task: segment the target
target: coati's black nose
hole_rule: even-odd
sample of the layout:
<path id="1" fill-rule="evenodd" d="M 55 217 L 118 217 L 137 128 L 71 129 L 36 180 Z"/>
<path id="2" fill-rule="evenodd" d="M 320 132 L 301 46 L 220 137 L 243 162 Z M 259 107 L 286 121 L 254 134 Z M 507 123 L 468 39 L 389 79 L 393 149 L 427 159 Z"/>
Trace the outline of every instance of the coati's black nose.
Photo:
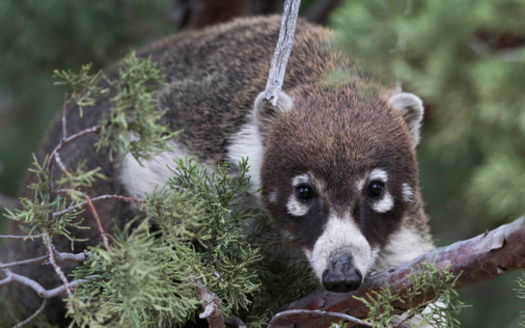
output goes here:
<path id="1" fill-rule="evenodd" d="M 330 264 L 328 269 L 323 272 L 322 279 L 323 287 L 328 291 L 341 293 L 353 291 L 360 287 L 362 280 L 362 273 L 357 269 L 353 267 L 351 255 L 346 257 L 336 258 L 330 260 Z"/>

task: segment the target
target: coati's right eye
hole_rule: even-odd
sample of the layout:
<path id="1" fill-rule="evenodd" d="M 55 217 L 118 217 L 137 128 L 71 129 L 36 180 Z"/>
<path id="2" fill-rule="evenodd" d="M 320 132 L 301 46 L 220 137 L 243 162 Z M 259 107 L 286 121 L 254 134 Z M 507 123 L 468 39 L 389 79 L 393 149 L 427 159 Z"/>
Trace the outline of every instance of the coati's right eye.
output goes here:
<path id="1" fill-rule="evenodd" d="M 302 184 L 296 187 L 296 195 L 299 200 L 306 201 L 312 198 L 313 192 L 312 187 L 307 184 Z"/>
<path id="2" fill-rule="evenodd" d="M 378 198 L 382 195 L 384 190 L 384 186 L 383 182 L 375 180 L 374 179 L 368 186 L 368 195 L 374 198 Z"/>

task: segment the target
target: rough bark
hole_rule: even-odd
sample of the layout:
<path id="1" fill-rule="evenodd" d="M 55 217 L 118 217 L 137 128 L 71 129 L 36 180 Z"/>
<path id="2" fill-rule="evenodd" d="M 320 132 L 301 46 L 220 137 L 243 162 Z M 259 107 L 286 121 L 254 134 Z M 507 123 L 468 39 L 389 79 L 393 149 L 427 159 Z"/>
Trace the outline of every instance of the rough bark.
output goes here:
<path id="1" fill-rule="evenodd" d="M 294 310 L 299 309 L 327 311 L 344 313 L 357 318 L 366 318 L 368 313 L 367 308 L 362 302 L 356 300 L 353 296 L 363 297 L 388 285 L 393 293 L 402 292 L 411 286 L 411 282 L 407 277 L 413 267 L 426 261 L 434 262 L 437 266 L 448 269 L 452 274 L 459 277 L 456 283 L 456 289 L 476 284 L 525 267 L 525 218 L 522 217 L 509 224 L 503 225 L 491 231 L 467 240 L 457 242 L 449 246 L 437 248 L 425 254 L 411 262 L 386 269 L 376 272 L 366 278 L 361 288 L 354 292 L 340 294 L 319 290 L 307 296 L 288 305 L 284 310 Z M 297 327 L 307 328 L 312 327 L 328 327 L 334 319 L 329 316 L 307 316 L 295 315 L 280 316 L 277 321 L 272 323 L 272 327 L 283 327 L 293 324 Z M 399 302 L 393 305 L 401 313 L 408 309 L 408 304 Z M 429 291 L 428 297 L 433 297 L 434 291 Z M 422 298 L 415 301 L 421 303 Z"/>

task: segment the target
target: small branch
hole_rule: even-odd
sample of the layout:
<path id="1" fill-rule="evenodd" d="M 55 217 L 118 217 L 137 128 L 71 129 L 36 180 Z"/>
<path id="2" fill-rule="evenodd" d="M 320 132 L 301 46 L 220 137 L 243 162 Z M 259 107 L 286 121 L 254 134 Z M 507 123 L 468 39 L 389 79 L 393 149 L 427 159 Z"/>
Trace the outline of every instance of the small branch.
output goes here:
<path id="1" fill-rule="evenodd" d="M 90 254 L 86 249 L 84 252 L 75 254 L 71 253 L 65 253 L 55 251 L 55 259 L 58 264 L 65 261 L 81 263 L 91 258 Z M 49 259 L 49 254 L 38 257 L 24 260 L 16 261 L 4 264 L 0 263 L 0 269 L 4 269 L 27 264 L 35 263 Z"/>
<path id="2" fill-rule="evenodd" d="M 55 258 L 57 263 L 66 262 L 74 262 L 81 263 L 90 259 L 91 255 L 86 249 L 81 253 L 74 254 L 72 253 L 63 253 L 55 251 Z M 10 268 L 21 265 L 35 263 L 49 259 L 49 255 L 43 255 L 41 256 L 30 259 L 6 263 L 0 263 L 0 269 L 5 269 Z"/>
<path id="3" fill-rule="evenodd" d="M 318 318 L 326 319 L 327 318 L 332 322 L 336 323 L 341 321 L 346 322 L 357 324 L 368 327 L 373 327 L 370 323 L 360 320 L 352 316 L 342 313 L 326 311 L 316 310 L 308 310 L 301 309 L 297 310 L 289 310 L 281 312 L 275 315 L 272 319 L 268 325 L 268 328 L 289 326 L 289 322 L 296 322 L 297 318 L 302 321 L 319 320 Z"/>
<path id="4" fill-rule="evenodd" d="M 26 324 L 32 320 L 39 314 L 42 312 L 47 304 L 47 299 L 44 299 L 41 306 L 29 317 L 15 325 L 13 328 L 17 328 L 21 327 Z"/>
<path id="5" fill-rule="evenodd" d="M 356 291 L 348 293 L 331 293 L 324 290 L 319 290 L 307 296 L 288 305 L 285 310 L 301 309 L 326 311 L 347 313 L 358 318 L 367 318 L 369 309 L 361 302 L 353 297 L 373 297 L 373 292 L 378 291 L 382 288 L 388 286 L 393 294 L 400 293 L 413 286 L 407 277 L 415 266 L 419 266 L 426 261 L 434 262 L 436 266 L 447 269 L 455 276 L 459 276 L 456 283 L 455 288 L 457 289 L 476 284 L 525 267 L 525 219 L 524 217 L 468 240 L 457 242 L 449 246 L 437 248 L 425 254 L 410 262 L 375 272 L 366 278 L 361 288 Z M 299 317 L 285 317 L 279 324 L 294 324 L 305 328 L 329 326 L 332 321 L 328 318 L 303 319 Z M 414 307 L 435 296 L 435 291 L 429 290 L 413 300 L 412 305 Z M 403 301 L 392 304 L 399 314 L 409 310 L 409 302 Z"/>
<path id="6" fill-rule="evenodd" d="M 90 253 L 86 250 L 82 251 L 84 252 L 74 254 L 72 253 L 60 252 L 56 252 L 55 257 L 57 262 L 59 263 L 67 261 L 68 262 L 74 262 L 81 263 L 88 260 L 92 257 Z"/>
<path id="7" fill-rule="evenodd" d="M 143 203 L 143 201 L 137 198 L 132 197 L 128 197 L 120 195 L 103 195 L 98 197 L 90 198 L 92 203 L 93 202 L 108 199 L 116 199 L 132 203 Z M 75 209 L 82 207 L 89 204 L 87 201 L 86 201 L 70 207 L 58 212 L 54 212 L 53 215 L 55 216 L 59 216 L 64 214 Z M 67 190 L 60 190 L 56 192 L 59 193 L 66 193 L 69 191 Z M 72 190 L 76 192 L 78 191 L 74 190 Z"/>
<path id="8" fill-rule="evenodd" d="M 275 51 L 272 60 L 268 79 L 265 91 L 264 92 L 264 99 L 276 106 L 283 84 L 287 64 L 291 51 L 293 47 L 295 30 L 300 4 L 300 0 L 286 0 L 284 4 L 284 9 L 280 25 L 279 36 Z"/>
<path id="9" fill-rule="evenodd" d="M 62 139 L 68 138 L 67 137 L 67 128 L 66 121 L 67 105 L 69 101 L 69 97 L 68 93 L 65 93 L 64 96 L 64 100 L 62 114 L 62 135 L 63 133 Z"/>
<path id="10" fill-rule="evenodd" d="M 41 298 L 48 299 L 58 296 L 65 292 L 69 291 L 70 289 L 75 288 L 78 284 L 83 283 L 88 281 L 92 278 L 97 277 L 96 275 L 92 276 L 86 277 L 86 279 L 80 279 L 68 282 L 68 286 L 62 285 L 50 290 L 46 290 L 44 287 L 34 280 L 33 280 L 22 275 L 17 274 L 8 269 L 1 269 L 7 277 L 1 280 L 0 281 L 0 286 L 2 286 L 15 281 L 24 285 L 34 290 Z"/>
<path id="11" fill-rule="evenodd" d="M 71 298 L 72 296 L 68 279 L 65 276 L 63 272 L 56 262 L 55 258 L 54 249 L 48 232 L 46 231 L 44 235 L 45 239 L 45 244 L 47 248 L 49 256 L 49 261 L 53 267 L 53 268 L 64 284 L 64 288 L 65 287 L 69 297 Z"/>
<path id="12" fill-rule="evenodd" d="M 73 289 L 79 285 L 79 284 L 84 283 L 89 281 L 89 279 L 79 279 L 73 281 L 69 283 L 69 289 L 68 287 L 67 289 L 65 285 L 62 285 L 53 289 L 49 290 L 45 290 L 40 296 L 46 299 L 49 299 L 58 296 L 62 294 L 70 289 Z M 87 278 L 93 278 L 97 276 L 95 276 L 91 276 Z"/>
<path id="13" fill-rule="evenodd" d="M 54 160 L 57 155 L 62 149 L 65 146 L 72 142 L 81 137 L 93 133 L 99 133 L 102 127 L 101 125 L 97 125 L 90 128 L 85 129 L 74 134 L 68 137 L 61 139 L 58 145 L 54 148 L 49 157 L 47 165 L 47 171 L 49 176 L 51 176 L 51 172 Z"/>
<path id="14" fill-rule="evenodd" d="M 71 174 L 67 169 L 65 165 L 63 163 L 61 159 L 60 153 L 58 152 L 56 152 L 54 158 L 55 160 L 59 166 L 61 170 L 67 177 L 71 178 L 72 175 Z"/>
<path id="15" fill-rule="evenodd" d="M 195 276 L 190 276 L 189 279 L 194 285 L 194 287 L 198 295 L 201 300 L 204 311 L 199 316 L 199 318 L 207 320 L 210 328 L 225 328 L 224 319 L 220 307 L 221 300 L 216 294 L 210 291 L 205 287 L 197 280 Z"/>
<path id="16" fill-rule="evenodd" d="M 41 238 L 41 236 L 39 235 L 4 235 L 0 235 L 0 239 L 28 239 Z"/>
<path id="17" fill-rule="evenodd" d="M 104 245 L 106 249 L 109 253 L 112 253 L 111 249 L 110 249 L 108 240 L 107 235 L 104 230 L 102 226 L 100 218 L 91 200 L 87 195 L 86 197 L 85 197 L 90 208 L 94 216 L 100 233 L 103 240 Z"/>
<path id="18" fill-rule="evenodd" d="M 0 264 L 0 269 L 10 268 L 16 266 L 33 263 L 39 262 L 47 259 L 48 257 L 48 255 L 44 255 L 39 257 L 30 259 L 17 261 L 11 262 L 10 263 Z"/>

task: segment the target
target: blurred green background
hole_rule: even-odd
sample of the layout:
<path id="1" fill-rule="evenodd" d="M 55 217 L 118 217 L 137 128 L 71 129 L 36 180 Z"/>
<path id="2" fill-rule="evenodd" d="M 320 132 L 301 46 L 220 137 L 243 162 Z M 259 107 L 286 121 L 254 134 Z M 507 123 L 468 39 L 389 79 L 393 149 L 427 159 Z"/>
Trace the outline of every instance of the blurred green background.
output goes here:
<path id="1" fill-rule="evenodd" d="M 329 24 L 342 32 L 341 44 L 353 55 L 366 58 L 380 77 L 382 71 L 392 71 L 403 84 L 404 89 L 422 97 L 427 106 L 422 142 L 419 148 L 421 184 L 437 245 L 442 246 L 458 240 L 469 238 L 521 216 L 525 207 L 525 53 L 525 1 L 511 0 L 419 0 L 355 0 L 344 2 L 333 11 Z M 139 0 L 116 1 L 0 0 L 0 194 L 13 197 L 30 161 L 30 155 L 53 117 L 60 111 L 65 89 L 53 85 L 52 72 L 56 68 L 78 70 L 82 64 L 93 63 L 96 69 L 105 67 L 130 51 L 176 30 L 168 15 L 174 4 L 172 0 L 143 1 Z M 522 321 L 518 312 L 524 307 L 513 291 L 518 272 L 461 291 L 462 301 L 473 306 L 463 311 L 460 317 L 463 327 L 518 327 Z M 0 219 L 0 233 L 3 229 L 5 219 Z"/>

